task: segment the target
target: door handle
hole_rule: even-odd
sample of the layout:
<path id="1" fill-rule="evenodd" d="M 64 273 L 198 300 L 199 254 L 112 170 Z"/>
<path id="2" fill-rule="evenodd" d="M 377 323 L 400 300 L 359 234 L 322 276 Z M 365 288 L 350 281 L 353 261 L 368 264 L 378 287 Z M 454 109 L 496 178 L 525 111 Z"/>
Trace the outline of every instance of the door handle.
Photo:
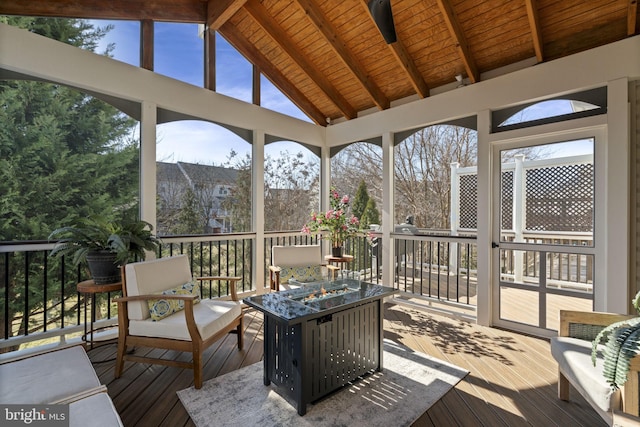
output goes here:
<path id="1" fill-rule="evenodd" d="M 499 244 L 495 242 L 492 242 L 491 246 L 493 247 L 491 248 L 498 248 L 499 246 Z"/>

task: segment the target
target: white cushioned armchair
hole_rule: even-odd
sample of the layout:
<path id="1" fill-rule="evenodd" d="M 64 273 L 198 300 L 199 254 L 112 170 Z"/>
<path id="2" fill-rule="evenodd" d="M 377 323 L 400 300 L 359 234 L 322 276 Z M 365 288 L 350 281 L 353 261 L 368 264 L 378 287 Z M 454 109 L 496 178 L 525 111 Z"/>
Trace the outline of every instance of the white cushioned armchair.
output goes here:
<path id="1" fill-rule="evenodd" d="M 149 261 L 127 264 L 123 270 L 123 297 L 115 299 L 118 305 L 119 336 L 115 372 L 116 379 L 121 376 L 125 361 L 160 364 L 170 366 L 194 369 L 194 388 L 201 388 L 203 380 L 202 355 L 205 349 L 228 333 L 236 333 L 238 349 L 243 350 L 243 317 L 241 304 L 238 300 L 236 288 L 239 277 L 210 276 L 193 279 L 188 258 L 186 254 Z M 127 353 L 127 348 L 132 346 L 148 347 L 191 352 L 193 356 L 192 362 L 188 362 L 139 356 Z M 226 280 L 230 288 L 231 300 L 207 299 L 199 300 L 199 293 L 192 293 L 200 288 L 197 280 Z"/>
<path id="2" fill-rule="evenodd" d="M 280 284 L 288 284 L 289 280 L 294 280 L 305 283 L 322 281 L 326 279 L 323 272 L 325 268 L 330 271 L 329 275 L 334 275 L 338 267 L 325 264 L 322 255 L 320 245 L 304 245 L 282 246 L 272 246 L 272 262 L 269 268 L 271 290 L 280 291 Z"/>
<path id="3" fill-rule="evenodd" d="M 613 391 L 603 376 L 603 356 L 599 351 L 597 361 L 595 368 L 591 360 L 592 343 L 599 331 L 609 324 L 634 317 L 635 316 L 609 313 L 560 310 L 560 325 L 559 336 L 551 338 L 551 352 L 558 365 L 559 374 L 558 383 L 558 399 L 569 401 L 571 384 L 609 425 L 624 426 L 631 425 L 640 426 L 638 417 L 640 400 L 639 393 L 639 384 L 640 358 L 636 357 L 632 360 L 627 381 L 621 389 Z"/>

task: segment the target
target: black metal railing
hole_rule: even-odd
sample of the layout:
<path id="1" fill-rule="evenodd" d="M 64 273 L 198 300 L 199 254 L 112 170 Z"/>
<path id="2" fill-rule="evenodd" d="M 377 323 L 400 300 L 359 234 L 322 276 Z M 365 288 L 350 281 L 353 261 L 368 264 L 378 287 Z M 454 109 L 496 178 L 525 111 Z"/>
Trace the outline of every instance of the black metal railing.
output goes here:
<path id="1" fill-rule="evenodd" d="M 0 243 L 0 275 L 2 286 L 0 297 L 3 342 L 0 342 L 0 352 L 12 351 L 24 344 L 33 341 L 44 341 L 80 335 L 91 316 L 91 309 L 85 311 L 88 295 L 77 293 L 77 284 L 90 278 L 84 268 L 74 266 L 67 257 L 51 258 L 49 254 L 55 244 L 45 241 Z M 157 256 L 162 257 L 185 253 L 189 255 L 193 276 L 241 276 L 241 292 L 253 291 L 252 280 L 253 234 L 227 234 L 214 236 L 177 236 L 163 237 Z M 117 309 L 112 300 L 119 292 L 96 294 L 96 318 L 104 322 L 114 323 L 117 319 Z M 227 284 L 213 281 L 201 283 L 201 294 L 205 297 L 220 297 L 229 295 Z"/>
<path id="2" fill-rule="evenodd" d="M 455 236 L 436 236 L 418 235 L 409 237 L 399 234 L 394 236 L 395 248 L 395 262 L 394 283 L 397 288 L 404 292 L 446 301 L 472 305 L 476 305 L 477 285 L 477 246 L 475 237 Z"/>
<path id="3" fill-rule="evenodd" d="M 163 237 L 161 248 L 157 254 L 159 258 L 181 254 L 187 254 L 191 264 L 191 271 L 194 276 L 228 276 L 241 277 L 241 287 L 236 290 L 243 292 L 255 290 L 252 282 L 253 272 L 252 260 L 254 235 L 250 233 L 242 234 L 224 234 L 208 236 L 179 236 Z M 201 282 L 201 294 L 203 298 L 227 297 L 230 293 L 226 283 L 214 281 Z"/>
<path id="4" fill-rule="evenodd" d="M 81 335 L 91 315 L 91 310 L 85 310 L 85 295 L 77 292 L 77 283 L 89 279 L 88 272 L 71 264 L 68 258 L 51 258 L 49 254 L 55 244 L 39 240 L 39 242 L 13 242 L 0 244 L 0 259 L 2 336 L 4 341 L 0 343 L 0 352 L 13 350 L 33 341 L 52 340 Z M 392 263 L 394 270 L 392 286 L 406 293 L 474 305 L 475 288 L 475 266 L 477 257 L 475 239 L 449 236 L 421 236 L 393 235 L 395 257 Z M 201 236 L 164 236 L 157 257 L 188 254 L 194 276 L 241 276 L 241 292 L 256 292 L 254 264 L 255 234 L 250 233 Z M 345 251 L 354 257 L 352 261 L 343 265 L 340 274 L 374 283 L 382 283 L 383 254 L 381 238 L 362 234 L 345 242 Z M 317 236 L 304 235 L 299 232 L 273 232 L 266 235 L 263 263 L 265 282 L 267 281 L 272 247 L 276 245 L 317 244 L 329 245 Z M 117 319 L 117 307 L 112 300 L 119 292 L 96 294 L 96 318 L 103 323 L 115 323 Z M 202 297 L 223 297 L 229 294 L 226 283 L 203 282 L 201 289 Z"/>

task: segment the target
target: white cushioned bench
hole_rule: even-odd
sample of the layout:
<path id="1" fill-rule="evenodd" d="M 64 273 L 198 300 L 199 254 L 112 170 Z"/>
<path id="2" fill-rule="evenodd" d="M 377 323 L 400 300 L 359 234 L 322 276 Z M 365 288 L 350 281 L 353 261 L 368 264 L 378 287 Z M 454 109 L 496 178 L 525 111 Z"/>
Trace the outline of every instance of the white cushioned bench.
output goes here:
<path id="1" fill-rule="evenodd" d="M 105 386 L 101 384 L 85 351 L 81 344 L 69 347 L 59 348 L 0 363 L 0 403 L 5 404 L 35 405 L 50 404 L 69 404 L 69 425 L 81 427 L 123 426 Z"/>

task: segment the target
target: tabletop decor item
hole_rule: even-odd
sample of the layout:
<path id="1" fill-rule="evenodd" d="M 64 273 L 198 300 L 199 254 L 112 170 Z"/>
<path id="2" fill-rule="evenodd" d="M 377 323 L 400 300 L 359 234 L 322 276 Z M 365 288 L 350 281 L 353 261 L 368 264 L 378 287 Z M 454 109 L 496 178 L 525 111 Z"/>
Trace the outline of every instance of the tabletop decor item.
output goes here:
<path id="1" fill-rule="evenodd" d="M 302 227 L 302 233 L 309 234 L 317 232 L 324 232 L 321 237 L 331 242 L 332 248 L 332 255 L 336 257 L 341 257 L 344 244 L 347 239 L 355 236 L 360 230 L 360 223 L 358 218 L 349 212 L 349 206 L 350 200 L 348 195 L 341 195 L 332 187 L 330 197 L 330 209 L 325 212 L 312 212 L 311 217 L 309 222 Z"/>

